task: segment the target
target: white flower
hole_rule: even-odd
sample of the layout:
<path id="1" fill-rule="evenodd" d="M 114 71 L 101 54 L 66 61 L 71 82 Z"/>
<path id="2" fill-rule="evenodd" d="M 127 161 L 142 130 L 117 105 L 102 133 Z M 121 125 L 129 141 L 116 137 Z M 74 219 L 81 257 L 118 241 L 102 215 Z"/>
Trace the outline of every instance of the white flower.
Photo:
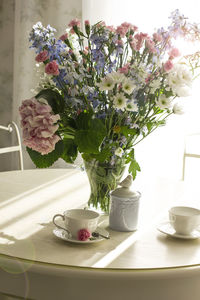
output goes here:
<path id="1" fill-rule="evenodd" d="M 102 91 L 108 90 L 112 90 L 114 87 L 115 83 L 111 76 L 107 76 L 103 78 L 100 83 L 97 83 L 97 87 L 98 85 L 100 89 Z"/>
<path id="2" fill-rule="evenodd" d="M 175 103 L 173 107 L 173 113 L 175 114 L 179 114 L 180 115 L 184 113 L 183 107 L 181 105 L 177 103 Z"/>
<path id="3" fill-rule="evenodd" d="M 159 88 L 161 83 L 160 80 L 161 79 L 155 79 L 157 80 L 153 80 L 150 84 L 151 89 L 151 93 L 153 93 Z"/>
<path id="4" fill-rule="evenodd" d="M 176 66 L 177 77 L 178 77 L 182 85 L 183 84 L 184 84 L 188 86 L 191 86 L 192 80 L 192 75 L 191 71 L 184 65 L 180 64 Z"/>
<path id="5" fill-rule="evenodd" d="M 126 106 L 126 110 L 128 111 L 132 111 L 137 112 L 138 111 L 138 107 L 136 103 L 133 102 L 135 101 L 130 101 L 132 102 L 128 102 Z"/>
<path id="6" fill-rule="evenodd" d="M 167 82 L 170 87 L 175 94 L 180 97 L 184 97 L 189 95 L 189 87 L 191 86 L 192 80 L 192 75 L 191 71 L 184 65 L 182 64 L 178 64 L 173 67 L 173 68 L 168 74 Z"/>
<path id="7" fill-rule="evenodd" d="M 126 78 L 124 74 L 119 72 L 113 72 L 108 75 L 107 76 L 107 77 L 111 77 L 114 82 L 117 83 L 122 83 Z"/>
<path id="8" fill-rule="evenodd" d="M 131 79 L 127 78 L 123 81 L 122 86 L 122 87 L 124 91 L 125 92 L 129 95 L 131 94 L 136 86 Z"/>
<path id="9" fill-rule="evenodd" d="M 121 93 L 118 93 L 114 98 L 113 103 L 115 108 L 121 109 L 123 110 L 126 106 L 127 100 L 125 96 Z"/>
<path id="10" fill-rule="evenodd" d="M 188 86 L 185 86 L 181 85 L 173 88 L 175 89 L 173 91 L 178 95 L 176 96 L 182 97 L 186 97 L 190 95 L 191 93 L 191 91 Z"/>
<path id="11" fill-rule="evenodd" d="M 172 102 L 171 98 L 167 98 L 165 95 L 161 95 L 156 102 L 158 106 L 162 109 L 169 108 L 171 107 L 171 102 Z"/>
<path id="12" fill-rule="evenodd" d="M 78 91 L 75 87 L 71 89 L 70 94 L 73 98 L 74 97 L 80 93 Z"/>
<path id="13" fill-rule="evenodd" d="M 122 157 L 122 156 L 124 152 L 122 148 L 120 147 L 118 147 L 115 151 L 115 155 L 121 157 Z"/>

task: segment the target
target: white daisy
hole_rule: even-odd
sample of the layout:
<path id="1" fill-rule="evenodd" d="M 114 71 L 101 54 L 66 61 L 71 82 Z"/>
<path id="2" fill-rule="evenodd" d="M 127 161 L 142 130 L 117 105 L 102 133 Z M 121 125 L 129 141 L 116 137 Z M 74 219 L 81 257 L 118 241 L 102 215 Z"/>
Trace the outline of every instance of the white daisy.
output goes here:
<path id="1" fill-rule="evenodd" d="M 123 81 L 122 86 L 122 87 L 124 91 L 125 92 L 129 95 L 131 94 L 136 87 L 136 86 L 132 80 L 128 78 L 127 78 Z"/>
<path id="2" fill-rule="evenodd" d="M 154 80 L 150 83 L 151 91 L 152 94 L 159 88 L 161 84 L 160 79 L 155 79 L 157 80 Z"/>
<path id="3" fill-rule="evenodd" d="M 127 100 L 125 96 L 121 93 L 118 93 L 114 98 L 113 103 L 115 108 L 121 109 L 123 110 L 126 106 Z"/>
<path id="4" fill-rule="evenodd" d="M 135 101 L 130 101 L 132 102 L 128 102 L 126 106 L 126 110 L 128 111 L 132 111 L 137 112 L 138 111 L 138 107 L 136 103 L 133 102 Z"/>
<path id="5" fill-rule="evenodd" d="M 107 76 L 103 78 L 100 83 L 97 83 L 97 87 L 98 85 L 100 89 L 100 91 L 111 90 L 114 88 L 115 83 L 113 79 L 112 80 L 111 76 Z"/>
<path id="6" fill-rule="evenodd" d="M 113 72 L 108 75 L 108 76 L 112 78 L 113 79 L 115 83 L 122 83 L 126 78 L 124 74 L 119 72 Z"/>
<path id="7" fill-rule="evenodd" d="M 169 108 L 171 107 L 171 102 L 172 102 L 171 98 L 167 98 L 165 95 L 161 95 L 156 102 L 158 106 L 162 109 Z"/>
<path id="8" fill-rule="evenodd" d="M 122 156 L 124 152 L 122 148 L 120 147 L 118 147 L 115 151 L 115 155 L 121 157 L 122 157 Z"/>

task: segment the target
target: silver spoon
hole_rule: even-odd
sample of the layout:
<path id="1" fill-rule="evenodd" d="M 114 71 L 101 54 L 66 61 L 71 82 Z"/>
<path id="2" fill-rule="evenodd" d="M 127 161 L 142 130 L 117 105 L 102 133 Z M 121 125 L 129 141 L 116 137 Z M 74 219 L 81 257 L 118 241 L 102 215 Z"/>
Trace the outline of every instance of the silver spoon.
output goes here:
<path id="1" fill-rule="evenodd" d="M 109 236 L 104 236 L 106 235 L 101 234 L 98 232 L 92 232 L 92 236 L 97 238 L 98 237 L 102 237 L 107 239 L 111 239 L 110 238 Z"/>

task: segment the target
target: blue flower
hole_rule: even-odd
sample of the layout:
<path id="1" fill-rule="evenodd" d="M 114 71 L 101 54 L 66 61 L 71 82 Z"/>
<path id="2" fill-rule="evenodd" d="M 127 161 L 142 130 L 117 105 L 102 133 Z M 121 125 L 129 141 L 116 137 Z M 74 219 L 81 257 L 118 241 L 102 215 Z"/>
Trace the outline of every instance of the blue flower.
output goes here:
<path id="1" fill-rule="evenodd" d="M 55 43 L 55 39 L 54 32 L 56 32 L 56 29 L 52 28 L 49 24 L 46 29 L 42 24 L 41 22 L 37 22 L 33 27 L 29 35 L 29 41 L 33 43 L 32 44 L 30 47 L 31 48 L 36 48 L 36 53 L 42 52 L 41 51 L 45 48 L 49 49 L 49 46 Z"/>

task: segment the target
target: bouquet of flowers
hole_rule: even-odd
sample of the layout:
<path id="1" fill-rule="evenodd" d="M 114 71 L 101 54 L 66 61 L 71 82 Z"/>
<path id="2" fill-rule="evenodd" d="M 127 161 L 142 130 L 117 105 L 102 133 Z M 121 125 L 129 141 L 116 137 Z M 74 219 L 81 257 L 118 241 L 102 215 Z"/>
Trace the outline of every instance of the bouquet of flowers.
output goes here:
<path id="1" fill-rule="evenodd" d="M 59 157 L 69 163 L 73 163 L 79 152 L 83 158 L 90 182 L 92 191 L 89 203 L 108 211 L 109 203 L 109 191 L 115 187 L 122 174 L 125 164 L 129 165 L 129 171 L 134 179 L 140 168 L 135 158 L 134 146 L 160 126 L 164 125 L 168 117 L 172 114 L 182 114 L 182 109 L 180 105 L 175 99 L 188 95 L 193 80 L 199 67 L 200 52 L 192 53 L 186 56 L 181 56 L 181 51 L 173 45 L 179 37 L 196 42 L 200 37 L 200 29 L 197 24 L 192 24 L 177 10 L 171 14 L 171 24 L 167 29 L 161 28 L 154 32 L 152 36 L 139 31 L 136 26 L 126 22 L 115 28 L 107 25 L 103 22 L 99 22 L 91 26 L 86 20 L 82 31 L 80 21 L 75 19 L 70 22 L 64 34 L 57 39 L 55 36 L 56 30 L 49 25 L 45 28 L 40 22 L 34 25 L 30 33 L 31 48 L 35 48 L 37 54 L 35 58 L 40 74 L 40 80 L 35 97 L 24 101 L 20 107 L 21 125 L 23 132 L 23 141 L 31 158 L 37 167 L 44 168 L 53 164 Z"/>

